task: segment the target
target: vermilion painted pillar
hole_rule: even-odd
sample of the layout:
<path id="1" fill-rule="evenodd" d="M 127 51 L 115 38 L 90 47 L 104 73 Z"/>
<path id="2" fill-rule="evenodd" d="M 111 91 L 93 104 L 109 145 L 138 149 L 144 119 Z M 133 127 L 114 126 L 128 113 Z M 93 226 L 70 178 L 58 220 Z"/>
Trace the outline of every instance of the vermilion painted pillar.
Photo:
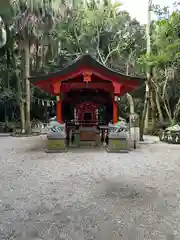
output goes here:
<path id="1" fill-rule="evenodd" d="M 118 105 L 116 97 L 116 95 L 113 100 L 113 122 L 115 125 L 118 121 Z"/>
<path id="2" fill-rule="evenodd" d="M 57 121 L 60 123 L 62 123 L 62 100 L 58 99 L 56 105 L 56 111 Z"/>

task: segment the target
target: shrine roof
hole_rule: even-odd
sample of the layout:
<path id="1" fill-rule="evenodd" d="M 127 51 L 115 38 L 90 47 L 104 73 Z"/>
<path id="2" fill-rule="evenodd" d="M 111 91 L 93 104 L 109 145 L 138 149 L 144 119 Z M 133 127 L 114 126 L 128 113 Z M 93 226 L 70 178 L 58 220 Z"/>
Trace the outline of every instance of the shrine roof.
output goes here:
<path id="1" fill-rule="evenodd" d="M 124 82 L 130 80 L 134 80 L 140 84 L 144 83 L 146 79 L 141 77 L 137 77 L 123 74 L 114 70 L 111 69 L 105 66 L 90 55 L 86 54 L 81 56 L 68 66 L 58 71 L 47 74 L 46 75 L 34 76 L 29 77 L 30 82 L 34 84 L 37 82 L 43 81 L 50 80 L 57 78 L 61 78 L 61 80 L 67 80 L 68 78 L 72 78 L 72 73 L 79 72 L 84 69 L 91 71 L 96 74 L 97 72 L 101 72 L 105 73 L 102 75 L 106 76 L 110 80 L 114 78 L 120 82 Z"/>

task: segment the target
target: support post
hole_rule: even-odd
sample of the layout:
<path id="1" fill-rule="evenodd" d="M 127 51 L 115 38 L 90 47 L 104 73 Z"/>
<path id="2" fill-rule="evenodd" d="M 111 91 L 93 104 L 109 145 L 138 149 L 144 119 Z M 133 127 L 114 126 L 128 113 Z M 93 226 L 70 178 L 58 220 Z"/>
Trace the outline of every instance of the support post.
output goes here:
<path id="1" fill-rule="evenodd" d="M 61 124 L 62 124 L 62 101 L 59 96 L 58 98 L 57 96 L 56 110 L 57 121 Z"/>
<path id="2" fill-rule="evenodd" d="M 113 103 L 113 122 L 115 125 L 118 121 L 118 102 L 117 104 L 118 97 L 116 96 L 114 96 Z"/>

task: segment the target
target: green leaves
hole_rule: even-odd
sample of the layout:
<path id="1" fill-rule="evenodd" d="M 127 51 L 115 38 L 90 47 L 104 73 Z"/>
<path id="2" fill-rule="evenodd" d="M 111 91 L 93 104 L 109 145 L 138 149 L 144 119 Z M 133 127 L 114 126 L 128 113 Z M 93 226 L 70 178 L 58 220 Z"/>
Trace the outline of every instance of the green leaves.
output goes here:
<path id="1" fill-rule="evenodd" d="M 74 10 L 69 21 L 65 22 L 57 22 L 55 27 L 57 35 L 57 39 L 62 42 L 62 47 L 66 48 L 70 54 L 76 52 L 80 53 L 84 53 L 88 50 L 91 54 L 97 58 L 103 63 L 109 65 L 109 61 L 115 60 L 118 62 L 120 58 L 124 60 L 124 54 L 127 58 L 127 56 L 136 49 L 136 53 L 140 54 L 145 45 L 144 32 L 144 28 L 136 21 L 131 19 L 128 13 L 119 11 L 119 3 L 112 4 L 111 2 L 102 4 L 102 1 L 98 6 L 98 2 L 95 6 L 92 4 L 86 8 L 81 8 L 77 10 Z"/>

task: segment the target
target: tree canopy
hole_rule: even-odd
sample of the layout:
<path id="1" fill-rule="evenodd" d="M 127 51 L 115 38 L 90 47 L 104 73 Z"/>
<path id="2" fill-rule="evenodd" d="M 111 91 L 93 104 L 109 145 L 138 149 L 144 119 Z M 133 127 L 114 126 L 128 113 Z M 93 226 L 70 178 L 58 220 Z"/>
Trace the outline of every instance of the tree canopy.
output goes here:
<path id="1" fill-rule="evenodd" d="M 0 26 L 0 89 L 1 93 L 0 98 L 0 109 L 9 120 L 21 120 L 23 130 L 30 124 L 30 111 L 32 119 L 35 116 L 41 118 L 36 112 L 33 107 L 35 99 L 52 99 L 51 97 L 30 86 L 28 79 L 30 75 L 41 73 L 46 73 L 57 69 L 62 68 L 82 54 L 88 52 L 103 64 L 111 68 L 127 74 L 138 76 L 146 76 L 146 66 L 152 67 L 153 75 L 151 80 L 153 92 L 152 96 L 158 113 L 156 117 L 158 120 L 168 119 L 168 121 L 178 121 L 180 100 L 179 96 L 180 88 L 178 76 L 180 68 L 180 35 L 179 31 L 180 19 L 180 13 L 178 8 L 171 14 L 166 7 L 162 9 L 158 6 L 151 6 L 151 10 L 155 12 L 159 16 L 159 20 L 151 22 L 150 28 L 151 42 L 151 51 L 148 55 L 146 52 L 146 26 L 141 24 L 135 19 L 131 18 L 128 12 L 119 10 L 119 3 L 115 3 L 105 0 L 100 2 L 95 0 L 81 2 L 76 0 L 71 1 L 45 0 L 24 0 L 12 1 L 1 1 L 0 8 L 1 21 Z M 133 93 L 136 108 L 136 112 L 141 113 L 144 100 L 144 88 Z M 127 100 L 122 97 L 119 103 L 120 113 L 128 110 Z M 30 103 L 31 101 L 32 106 L 30 110 Z M 43 109 L 43 105 L 39 108 Z M 26 110 L 26 118 L 24 113 Z"/>

